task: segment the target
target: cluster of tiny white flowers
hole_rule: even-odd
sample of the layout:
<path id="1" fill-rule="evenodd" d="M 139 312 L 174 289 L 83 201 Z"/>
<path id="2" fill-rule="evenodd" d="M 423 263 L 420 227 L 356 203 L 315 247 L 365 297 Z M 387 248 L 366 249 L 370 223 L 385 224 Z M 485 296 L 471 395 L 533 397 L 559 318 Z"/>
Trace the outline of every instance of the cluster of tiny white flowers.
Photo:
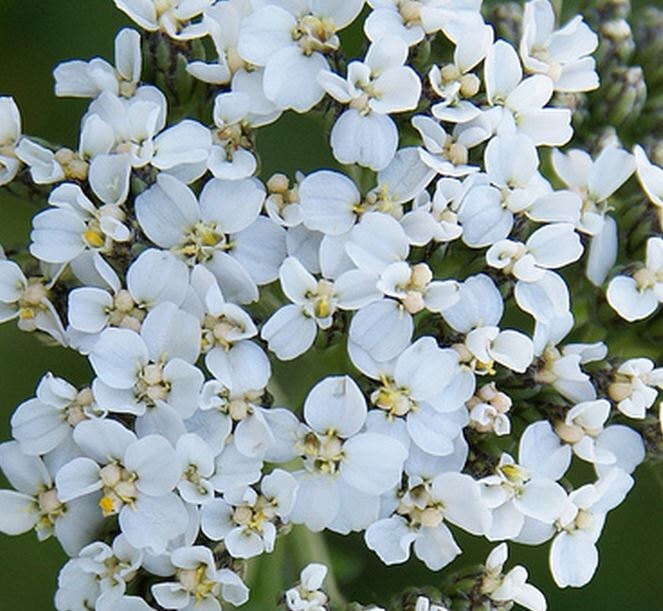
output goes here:
<path id="1" fill-rule="evenodd" d="M 474 0 L 114 0 L 147 34 L 124 28 L 115 40 L 115 66 L 100 58 L 62 63 L 55 69 L 56 95 L 90 98 L 76 150 L 52 147 L 22 134 L 19 110 L 11 97 L 0 98 L 0 186 L 23 180 L 47 194 L 48 207 L 34 216 L 29 251 L 34 260 L 0 257 L 0 319 L 46 335 L 87 357 L 96 377 L 82 389 L 48 372 L 11 419 L 14 440 L 0 445 L 0 466 L 15 490 L 0 491 L 0 531 L 14 535 L 34 529 L 41 540 L 55 534 L 70 558 L 59 576 L 58 610 L 220 609 L 223 601 L 239 606 L 250 598 L 242 577 L 243 561 L 271 551 L 290 523 L 343 534 L 363 531 L 366 544 L 387 565 L 405 562 L 412 552 L 430 569 L 438 572 L 461 553 L 449 526 L 495 541 L 550 545 L 550 571 L 559 587 L 585 585 L 598 568 L 597 544 L 607 513 L 621 503 L 634 483 L 631 474 L 646 454 L 637 426 L 657 400 L 663 374 L 649 359 L 609 360 L 606 344 L 565 342 L 574 327 L 571 292 L 560 270 L 585 258 L 588 291 L 607 284 L 607 302 L 628 322 L 650 316 L 663 302 L 663 239 L 655 234 L 647 242 L 646 261 L 616 274 L 618 226 L 611 214 L 611 197 L 634 173 L 657 211 L 663 210 L 663 168 L 653 165 L 639 145 L 631 153 L 611 142 L 594 158 L 578 148 L 558 150 L 573 138 L 571 109 L 551 104 L 554 94 L 587 92 L 599 86 L 593 57 L 598 38 L 579 16 L 558 30 L 549 0 L 527 1 L 519 47 L 497 38 Z M 331 114 L 330 147 L 347 172 L 328 169 L 260 181 L 253 133 L 290 110 L 305 114 L 313 109 Z M 186 71 L 216 94 L 209 119 L 169 122 L 167 96 L 143 79 L 141 40 L 151 37 L 180 46 L 208 36 L 217 56 L 189 61 Z M 281 382 L 271 376 L 274 359 L 285 362 L 340 342 L 348 355 L 347 374 L 319 378 L 302 405 L 274 406 Z M 547 605 L 522 566 L 502 574 L 507 552 L 503 543 L 489 556 L 479 592 L 501 605 L 511 601 L 537 611 Z M 310 565 L 284 599 L 289 610 L 328 609 L 324 566 Z M 366 56 L 345 62 L 339 33 L 365 14 Z M 596 478 L 574 489 L 564 478 L 574 459 L 592 464 Z M 534 419 L 510 390 L 535 387 L 543 395 Z M 441 39 L 453 52 L 421 61 L 422 48 Z M 481 453 L 481 440 L 516 439 L 494 456 Z M 445 609 L 422 596 L 416 602 L 417 611 Z M 551 157 L 555 177 L 542 174 L 544 158 Z M 148 592 L 135 589 L 145 574 L 150 575 Z"/>

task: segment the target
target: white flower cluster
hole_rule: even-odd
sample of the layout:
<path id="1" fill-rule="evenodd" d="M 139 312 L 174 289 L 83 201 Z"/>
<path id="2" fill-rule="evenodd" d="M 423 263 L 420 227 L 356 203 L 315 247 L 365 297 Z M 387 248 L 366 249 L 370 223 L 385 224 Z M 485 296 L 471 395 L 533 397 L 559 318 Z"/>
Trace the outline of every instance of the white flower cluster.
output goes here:
<path id="1" fill-rule="evenodd" d="M 81 123 L 78 151 L 49 146 L 23 135 L 19 111 L 11 98 L 0 98 L 0 186 L 21 179 L 47 189 L 48 207 L 34 216 L 29 251 L 38 264 L 0 259 L 0 321 L 16 320 L 24 331 L 39 331 L 87 357 L 96 377 L 80 390 L 52 374 L 44 375 L 33 398 L 20 405 L 11 419 L 14 440 L 0 446 L 0 466 L 15 490 L 0 492 L 0 531 L 14 535 L 34 529 L 41 540 L 54 534 L 71 558 L 60 574 L 55 607 L 114 611 L 150 609 L 220 610 L 223 600 L 238 606 L 249 599 L 240 561 L 271 552 L 288 523 L 345 534 L 363 530 L 366 544 L 387 564 L 406 562 L 412 552 L 435 572 L 452 562 L 461 552 L 450 525 L 493 541 L 550 542 L 550 571 L 560 587 L 586 585 L 599 564 L 596 544 L 608 512 L 621 503 L 633 484 L 631 473 L 646 455 L 642 436 L 620 416 L 642 420 L 663 387 L 663 371 L 646 358 L 616 364 L 606 380 L 594 375 L 591 362 L 607 366 L 607 345 L 564 340 L 574 327 L 572 297 L 561 270 L 585 257 L 587 278 L 601 286 L 613 269 L 618 249 L 610 198 L 636 171 L 645 193 L 659 210 L 663 207 L 663 169 L 652 165 L 637 146 L 633 155 L 613 143 L 593 158 L 586 151 L 551 149 L 555 178 L 544 176 L 542 159 L 550 149 L 572 139 L 571 110 L 550 104 L 555 92 L 586 92 L 599 86 L 592 55 L 598 39 L 579 16 L 558 30 L 549 0 L 527 1 L 520 46 L 498 39 L 482 16 L 480 0 L 114 0 L 143 29 L 178 46 L 209 36 L 218 57 L 214 61 L 190 60 L 189 76 L 209 84 L 215 95 L 212 116 L 169 123 L 167 95 L 142 80 L 141 33 L 126 28 L 117 35 L 115 65 L 98 58 L 56 67 L 56 95 L 93 98 Z M 253 132 L 288 110 L 332 109 L 331 151 L 348 172 L 329 170 L 259 179 Z M 663 239 L 652 236 L 645 264 L 611 279 L 606 298 L 629 321 L 647 317 L 663 302 Z M 309 391 L 300 413 L 295 405 L 273 407 L 284 381 L 272 377 L 274 359 L 286 362 L 340 340 L 349 360 L 346 375 L 323 375 Z M 537 610 L 546 608 L 521 566 L 503 576 L 506 545 L 489 556 L 481 593 L 503 604 L 506 600 Z M 325 609 L 324 566 L 307 567 L 300 585 L 285 594 L 289 609 Z M 339 32 L 361 17 L 369 43 L 363 58 L 345 62 Z M 574 489 L 563 479 L 573 460 L 592 464 L 596 478 Z M 514 435 L 517 453 L 482 454 L 481 439 Z M 452 50 L 451 57 L 421 60 L 419 50 L 441 39 Z M 524 387 L 540 390 L 535 419 L 516 391 Z M 149 591 L 136 591 L 137 575 L 151 575 Z M 422 597 L 416 609 L 441 609 Z"/>

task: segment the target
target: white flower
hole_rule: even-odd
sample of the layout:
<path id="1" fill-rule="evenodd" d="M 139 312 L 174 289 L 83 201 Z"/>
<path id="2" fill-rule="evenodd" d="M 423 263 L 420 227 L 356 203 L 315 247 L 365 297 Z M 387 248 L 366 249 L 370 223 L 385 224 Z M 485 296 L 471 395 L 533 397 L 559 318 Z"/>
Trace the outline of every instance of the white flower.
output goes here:
<path id="1" fill-rule="evenodd" d="M 544 277 L 546 269 L 557 269 L 573 263 L 581 257 L 583 249 L 579 236 L 575 233 L 573 225 L 565 223 L 553 223 L 540 228 L 533 232 L 524 244 L 510 240 L 501 240 L 490 247 L 485 255 L 488 265 L 501 270 L 505 273 L 510 273 L 521 281 L 530 282 L 540 280 Z"/>
<path id="2" fill-rule="evenodd" d="M 511 398 L 503 392 L 497 390 L 495 383 L 489 383 L 481 387 L 466 403 L 469 412 L 470 426 L 480 432 L 491 432 L 498 436 L 508 435 L 511 431 L 511 423 L 507 414 L 511 408 L 512 404 Z"/>
<path id="3" fill-rule="evenodd" d="M 0 467 L 8 481 L 16 490 L 0 490 L 0 531 L 9 535 L 18 535 L 34 529 L 40 542 L 55 534 L 66 552 L 73 556 L 99 534 L 101 519 L 98 509 L 99 496 L 95 495 L 84 499 L 64 500 L 54 486 L 51 475 L 41 458 L 23 453 L 17 442 L 7 442 L 0 445 Z"/>
<path id="4" fill-rule="evenodd" d="M 125 28 L 118 33 L 115 39 L 115 68 L 101 58 L 95 58 L 88 62 L 77 60 L 61 63 L 54 70 L 56 96 L 71 97 L 96 98 L 102 91 L 109 91 L 117 95 L 128 97 L 133 96 L 140 80 L 142 62 L 139 33 L 129 28 Z"/>
<path id="5" fill-rule="evenodd" d="M 663 389 L 663 368 L 654 368 L 654 363 L 648 358 L 636 358 L 627 360 L 621 364 L 615 373 L 614 380 L 608 388 L 608 393 L 611 399 L 616 402 L 620 412 L 629 417 L 641 419 L 645 417 L 647 411 L 654 403 L 659 393 L 658 389 Z"/>
<path id="6" fill-rule="evenodd" d="M 453 62 L 440 67 L 433 65 L 428 75 L 432 88 L 442 100 L 432 105 L 431 112 L 439 120 L 454 123 L 463 123 L 473 120 L 481 114 L 481 110 L 470 101 L 478 92 L 481 85 L 481 79 L 471 72 L 485 57 L 493 43 L 494 37 L 493 28 L 484 22 L 479 12 L 469 14 L 451 20 L 445 30 L 445 34 L 455 45 Z"/>
<path id="7" fill-rule="evenodd" d="M 604 425 L 610 414 L 610 403 L 604 399 L 579 403 L 569 410 L 563 422 L 558 422 L 555 429 L 562 440 L 572 446 L 574 453 L 582 459 L 595 464 L 613 464 L 617 461 L 613 453 L 601 447 L 599 441 L 604 429 Z"/>
<path id="8" fill-rule="evenodd" d="M 318 563 L 311 563 L 302 570 L 300 576 L 300 583 L 296 586 L 286 591 L 285 598 L 287 608 L 292 611 L 327 611 L 328 596 L 321 589 L 328 570 L 326 566 Z"/>
<path id="9" fill-rule="evenodd" d="M 270 122 L 278 117 L 278 112 L 252 120 L 252 108 L 255 104 L 250 94 L 240 91 L 234 91 L 220 94 L 216 97 L 214 106 L 213 115 L 214 122 L 217 129 L 213 133 L 213 142 L 207 164 L 209 169 L 216 178 L 227 179 L 242 179 L 253 175 L 257 167 L 256 159 L 250 150 L 245 133 L 253 127 Z"/>
<path id="10" fill-rule="evenodd" d="M 370 401 L 384 418 L 372 411 L 367 422 L 367 430 L 392 436 L 400 440 L 409 447 L 410 439 L 425 452 L 437 456 L 450 455 L 454 450 L 454 440 L 459 436 L 466 421 L 464 403 L 472 394 L 474 387 L 474 377 L 459 368 L 457 352 L 450 349 L 440 349 L 433 337 L 421 337 L 407 348 L 393 362 L 377 363 L 353 344 L 348 347 L 349 354 L 356 367 L 369 377 L 379 381 L 379 386 L 371 393 Z M 406 431 L 404 440 L 399 432 L 402 423 L 405 419 Z"/>
<path id="11" fill-rule="evenodd" d="M 412 245 L 421 246 L 428 244 L 432 240 L 439 242 L 449 242 L 461 237 L 462 229 L 458 222 L 456 199 L 462 189 L 461 183 L 457 180 L 450 178 L 441 178 L 436 183 L 432 199 L 426 190 L 414 200 L 411 211 L 406 213 L 400 221 Z"/>
<path id="12" fill-rule="evenodd" d="M 484 158 L 487 175 L 479 174 L 468 179 L 467 189 L 458 212 L 458 217 L 463 229 L 463 242 L 472 247 L 487 246 L 505 238 L 510 234 L 514 221 L 514 215 L 523 213 L 535 220 L 552 221 L 566 221 L 566 206 L 560 208 L 558 202 L 553 216 L 547 210 L 545 197 L 549 192 L 549 186 L 537 171 L 539 164 L 538 154 L 533 142 L 528 136 L 521 134 L 509 134 L 492 138 L 485 149 Z"/>
<path id="13" fill-rule="evenodd" d="M 527 570 L 519 564 L 504 575 L 503 566 L 508 556 L 507 543 L 502 543 L 491 551 L 486 561 L 483 580 L 481 586 L 481 592 L 488 595 L 492 600 L 498 603 L 507 603 L 511 601 L 532 611 L 546 611 L 547 607 L 544 595 L 533 585 L 526 583 L 528 576 Z"/>
<path id="14" fill-rule="evenodd" d="M 480 8 L 480 2 L 473 0 L 445 0 L 441 2 L 437 0 L 368 0 L 368 4 L 374 9 L 369 15 L 364 25 L 364 30 L 368 39 L 374 42 L 388 36 L 398 36 L 411 47 L 422 41 L 426 34 L 432 34 L 443 29 L 448 37 L 448 26 L 464 19 L 477 16 Z"/>
<path id="15" fill-rule="evenodd" d="M 479 480 L 483 487 L 485 504 L 492 509 L 492 524 L 486 536 L 491 540 L 498 540 L 517 537 L 523 528 L 526 519 L 531 518 L 543 523 L 550 525 L 560 516 L 567 501 L 567 493 L 556 481 L 564 474 L 560 467 L 566 467 L 566 452 L 562 457 L 555 454 L 559 444 L 549 444 L 554 450 L 548 452 L 544 451 L 545 446 L 540 446 L 543 437 L 538 431 L 527 429 L 520 439 L 518 464 L 510 455 L 503 453 L 493 474 Z"/>
<path id="16" fill-rule="evenodd" d="M 136 548 L 149 548 L 154 553 L 163 553 L 169 541 L 184 533 L 188 525 L 189 517 L 181 500 L 172 492 L 181 476 L 175 451 L 165 438 L 159 435 L 149 435 L 140 439 L 118 422 L 109 420 L 89 420 L 79 424 L 74 431 L 74 439 L 85 455 L 72 460 L 58 470 L 55 479 L 59 498 L 66 502 L 93 494 L 102 491 L 102 497 L 98 502 L 97 513 L 107 517 L 119 514 L 119 524 L 129 543 Z"/>
<path id="17" fill-rule="evenodd" d="M 595 60 L 590 56 L 598 46 L 598 37 L 590 29 L 580 16 L 576 15 L 573 19 L 559 30 L 554 30 L 555 22 L 555 12 L 549 0 L 531 0 L 525 4 L 523 19 L 523 32 L 519 49 L 525 69 L 530 72 L 544 74 L 552 79 L 556 91 L 571 92 L 583 92 L 595 89 L 599 86 L 598 75 L 595 70 Z"/>
<path id="18" fill-rule="evenodd" d="M 606 295 L 609 304 L 621 317 L 630 322 L 646 318 L 656 311 L 663 300 L 663 238 L 653 237 L 647 240 L 645 265 L 639 269 L 631 276 L 617 276 L 610 281 Z"/>
<path id="19" fill-rule="evenodd" d="M 570 109 L 562 108 L 549 108 L 545 107 L 552 96 L 554 87 L 553 82 L 548 76 L 537 74 L 524 79 L 520 60 L 516 51 L 511 45 L 503 40 L 498 40 L 488 51 L 484 64 L 484 77 L 488 101 L 491 106 L 498 106 L 500 111 L 497 127 L 498 133 L 523 133 L 529 136 L 536 145 L 547 145 L 556 146 L 564 144 L 569 141 L 573 134 Z"/>
<path id="20" fill-rule="evenodd" d="M 471 533 L 478 535 L 484 534 L 490 526 L 490 513 L 482 501 L 480 485 L 468 475 L 452 472 L 440 474 L 428 484 L 421 484 L 405 491 L 400 500 L 396 515 L 376 521 L 366 530 L 365 539 L 367 546 L 378 554 L 381 560 L 388 565 L 405 562 L 409 557 L 412 544 L 417 557 L 423 561 L 430 570 L 437 571 L 447 565 L 461 552 L 445 522 L 449 522 Z"/>
<path id="21" fill-rule="evenodd" d="M 49 198 L 49 202 L 53 208 L 43 211 L 34 217 L 30 251 L 36 258 L 49 263 L 68 263 L 89 249 L 105 253 L 111 253 L 115 243 L 127 242 L 131 238 L 132 232 L 123 222 L 126 217 L 124 210 L 117 205 L 107 204 L 98 208 L 89 200 L 79 186 L 67 183 L 60 186 L 53 190 Z"/>
<path id="22" fill-rule="evenodd" d="M 142 326 L 140 335 L 130 329 L 107 328 L 100 336 L 89 356 L 91 365 L 98 376 L 93 383 L 93 389 L 96 399 L 111 412 L 132 414 L 136 416 L 136 430 L 142 435 L 158 432 L 167 436 L 173 444 L 184 431 L 183 420 L 193 414 L 203 379 L 202 372 L 193 365 L 199 353 L 200 339 L 198 323 L 194 317 L 178 309 L 172 303 L 163 303 L 152 311 L 146 318 Z"/>
<path id="23" fill-rule="evenodd" d="M 604 148 L 594 162 L 588 153 L 574 148 L 565 153 L 553 149 L 552 162 L 554 170 L 569 188 L 580 196 L 582 200 L 581 216 L 577 226 L 579 230 L 590 235 L 597 235 L 603 228 L 605 211 L 608 205 L 607 201 L 633 173 L 636 167 L 635 160 L 631 154 L 613 145 Z"/>
<path id="24" fill-rule="evenodd" d="M 330 329 L 334 314 L 337 309 L 357 309 L 381 298 L 381 292 L 377 289 L 374 277 L 360 270 L 349 270 L 334 281 L 324 279 L 316 280 L 295 257 L 288 257 L 281 266 L 279 274 L 282 288 L 285 294 L 293 303 L 277 310 L 261 329 L 261 337 L 268 341 L 269 348 L 275 353 L 280 360 L 290 360 L 306 352 L 314 342 L 318 329 Z"/>
<path id="25" fill-rule="evenodd" d="M 289 519 L 294 523 L 304 523 L 310 530 L 317 531 L 327 528 L 343 533 L 363 529 L 377 518 L 380 495 L 395 487 L 399 481 L 407 452 L 401 443 L 385 435 L 369 432 L 359 433 L 366 419 L 366 403 L 361 391 L 354 381 L 347 376 L 325 378 L 310 390 L 304 405 L 304 418 L 309 427 L 299 432 L 295 446 L 296 452 L 304 458 L 304 469 L 293 473 L 299 484 L 295 505 Z"/>
<path id="26" fill-rule="evenodd" d="M 533 346 L 530 338 L 515 330 L 500 330 L 497 325 L 501 319 L 504 307 L 501 295 L 493 282 L 488 276 L 482 274 L 468 278 L 461 286 L 456 304 L 442 311 L 445 321 L 456 331 L 466 334 L 464 343 L 453 345 L 460 355 L 460 360 L 478 374 L 483 375 L 492 373 L 496 362 L 514 371 L 523 373 L 533 360 Z"/>
<path id="27" fill-rule="evenodd" d="M 291 474 L 281 469 L 276 469 L 260 481 L 260 493 L 249 487 L 226 491 L 222 498 L 216 498 L 203 505 L 201 515 L 203 532 L 214 541 L 222 540 L 229 554 L 236 558 L 249 558 L 273 551 L 277 532 L 276 528 L 279 521 L 285 521 L 293 506 L 297 487 L 297 482 Z"/>
<path id="28" fill-rule="evenodd" d="M 136 199 L 136 214 L 141 227 L 150 240 L 162 248 L 168 249 L 191 265 L 202 262 L 215 275 L 226 298 L 243 303 L 254 301 L 258 296 L 256 284 L 265 284 L 275 280 L 285 254 L 285 237 L 283 229 L 269 219 L 259 215 L 265 196 L 264 187 L 255 179 L 224 181 L 215 178 L 207 183 L 200 196 L 200 203 L 189 187 L 172 177 L 160 173 L 155 184 Z"/>
<path id="29" fill-rule="evenodd" d="M 441 312 L 458 302 L 458 283 L 453 280 L 436 281 L 430 268 L 424 263 L 410 266 L 406 261 L 409 250 L 409 241 L 402 227 L 393 217 L 377 212 L 370 212 L 363 215 L 361 221 L 351 231 L 345 249 L 352 262 L 362 271 L 374 277 L 375 286 L 384 294 L 385 298 L 368 304 L 360 309 L 353 317 L 349 332 L 350 339 L 371 355 L 376 361 L 386 361 L 392 359 L 406 347 L 412 335 L 414 325 L 412 315 L 425 309 L 434 312 Z"/>
<path id="30" fill-rule="evenodd" d="M 258 66 L 264 66 L 263 86 L 266 97 L 282 109 L 292 108 L 298 112 L 307 112 L 323 98 L 324 91 L 317 80 L 318 73 L 330 67 L 324 55 L 339 48 L 340 42 L 336 33 L 354 21 L 364 5 L 364 0 L 350 0 L 334 3 L 319 3 L 312 0 L 304 0 L 296 4 L 267 4 L 258 8 L 241 21 L 238 45 L 239 55 L 248 63 Z"/>
<path id="31" fill-rule="evenodd" d="M 54 606 L 59 611 L 67 611 L 71 609 L 84 609 L 91 601 L 94 605 L 100 594 L 100 589 L 98 581 L 95 575 L 83 571 L 77 559 L 72 559 L 65 564 L 60 571 L 58 577 L 58 587 L 54 599 Z M 128 611 L 136 611 L 134 608 Z"/>
<path id="32" fill-rule="evenodd" d="M 17 319 L 19 329 L 30 332 L 37 330 L 47 333 L 63 345 L 67 344 L 66 335 L 58 314 L 51 300 L 54 280 L 50 281 L 44 277 L 36 277 L 26 278 L 20 267 L 12 261 L 0 259 L 0 322 L 5 322 Z"/>
<path id="33" fill-rule="evenodd" d="M 188 183 L 197 179 L 205 173 L 212 143 L 210 130 L 196 121 L 186 119 L 165 130 L 167 105 L 163 92 L 153 87 L 142 87 L 129 99 L 122 98 L 109 91 L 104 91 L 91 103 L 83 122 L 79 154 L 85 159 L 93 159 L 107 153 L 128 154 L 133 167 L 139 168 L 150 164 L 157 169 L 173 175 Z M 109 171 L 103 166 L 100 173 Z"/>
<path id="34" fill-rule="evenodd" d="M 63 181 L 68 174 L 59 161 L 75 162 L 75 169 L 69 166 L 69 174 L 81 178 L 85 177 L 86 169 L 71 151 L 66 151 L 57 158 L 53 151 L 32 141 L 26 137 L 22 137 L 13 151 L 18 159 L 29 167 L 31 178 L 37 184 L 50 184 Z M 7 167 L 11 166 L 11 171 L 18 168 L 21 164 L 15 165 L 10 161 Z M 8 163 L 3 160 L 3 166 Z"/>
<path id="35" fill-rule="evenodd" d="M 94 401 L 94 396 L 89 388 L 79 391 L 63 379 L 48 373 L 41 380 L 36 391 L 36 397 L 22 403 L 17 408 L 11 417 L 12 435 L 18 441 L 23 452 L 30 455 L 44 455 L 58 447 L 71 444 L 73 428 L 80 422 L 88 418 L 99 414 L 100 410 Z"/>
<path id="36" fill-rule="evenodd" d="M 161 303 L 168 302 L 179 305 L 183 302 L 189 287 L 189 273 L 186 265 L 169 252 L 156 249 L 147 249 L 127 269 L 126 279 L 127 289 L 122 288 L 119 278 L 111 269 L 104 279 L 110 291 L 100 287 L 88 286 L 73 289 L 68 295 L 68 317 L 70 326 L 68 334 L 73 343 L 82 353 L 89 353 L 101 332 L 108 326 L 125 328 L 140 332 L 141 325 L 149 311 Z"/>
<path id="37" fill-rule="evenodd" d="M 213 0 L 114 0 L 115 5 L 145 30 L 152 31 L 162 30 L 171 37 L 177 40 L 188 40 L 202 37 L 206 34 L 206 30 L 201 23 L 193 21 L 200 16 L 206 8 L 213 4 Z"/>
<path id="38" fill-rule="evenodd" d="M 112 546 L 100 541 L 96 541 L 87 546 L 80 551 L 78 565 L 84 573 L 95 576 L 99 583 L 100 595 L 94 608 L 104 611 L 114 609 L 113 605 L 125 594 L 127 583 L 131 581 L 141 567 L 143 559 L 143 552 L 135 548 L 128 543 L 124 535 L 119 535 L 112 541 Z"/>
<path id="39" fill-rule="evenodd" d="M 14 179 L 20 167 L 20 162 L 15 153 L 15 148 L 19 141 L 21 134 L 21 119 L 19 110 L 12 97 L 0 97 L 0 186 L 8 184 Z"/>
<path id="40" fill-rule="evenodd" d="M 607 512 L 621 503 L 633 484 L 632 478 L 620 469 L 612 469 L 606 476 L 599 479 L 596 483 L 583 486 L 570 494 L 568 507 L 557 523 L 558 533 L 553 542 L 550 551 L 550 570 L 558 587 L 582 587 L 590 581 L 598 566 L 598 551 L 595 544 L 601 533 Z"/>
<path id="41" fill-rule="evenodd" d="M 159 605 L 167 609 L 186 609 L 203 608 L 210 611 L 221 611 L 220 598 L 235 605 L 240 605 L 248 600 L 249 591 L 239 576 L 228 568 L 218 569 L 212 551 L 204 546 L 179 547 L 171 553 L 170 560 L 175 568 L 178 581 L 157 583 L 151 587 L 151 591 Z"/>
<path id="42" fill-rule="evenodd" d="M 187 71 L 196 78 L 207 83 L 220 84 L 226 84 L 230 82 L 233 74 L 245 68 L 246 64 L 237 53 L 237 44 L 241 19 L 250 13 L 252 9 L 246 0 L 230 0 L 226 2 L 218 2 L 206 8 L 203 14 L 202 24 L 213 43 L 217 56 L 217 62 L 209 63 L 201 61 L 195 61 L 188 64 Z"/>
<path id="43" fill-rule="evenodd" d="M 177 439 L 175 448 L 182 475 L 177 487 L 181 497 L 186 502 L 192 504 L 202 504 L 212 500 L 214 496 L 214 490 L 210 480 L 215 470 L 215 454 L 209 445 L 195 433 L 188 433 L 181 436 Z"/>
<path id="44" fill-rule="evenodd" d="M 354 61 L 349 64 L 345 80 L 329 70 L 318 74 L 318 81 L 327 92 L 339 102 L 351 106 L 336 120 L 331 133 L 331 144 L 335 158 L 343 164 L 357 163 L 377 171 L 384 169 L 394 157 L 398 143 L 398 128 L 389 115 L 415 109 L 421 93 L 421 83 L 414 69 L 404 65 L 407 59 L 407 45 L 398 38 L 385 37 L 369 46 L 364 62 Z"/>
<path id="45" fill-rule="evenodd" d="M 423 147 L 419 148 L 419 155 L 425 164 L 439 174 L 446 176 L 461 177 L 479 170 L 476 166 L 467 165 L 468 151 L 475 143 L 470 141 L 465 141 L 462 136 L 458 139 L 446 133 L 443 127 L 432 118 L 422 115 L 418 115 L 412 118 L 412 124 L 421 136 Z"/>

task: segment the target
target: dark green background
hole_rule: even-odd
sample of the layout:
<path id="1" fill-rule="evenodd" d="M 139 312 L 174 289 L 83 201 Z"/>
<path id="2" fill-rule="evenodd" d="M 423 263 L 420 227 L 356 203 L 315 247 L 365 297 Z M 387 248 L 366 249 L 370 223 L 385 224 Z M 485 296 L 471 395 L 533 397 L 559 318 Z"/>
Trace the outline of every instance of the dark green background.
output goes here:
<path id="1" fill-rule="evenodd" d="M 111 60 L 114 32 L 127 22 L 109 0 L 0 0 L 0 95 L 13 94 L 22 112 L 24 132 L 75 147 L 78 122 L 87 102 L 56 99 L 53 94 L 52 68 L 61 60 L 99 55 Z M 545 592 L 552 610 L 663 611 L 663 564 L 660 559 L 663 542 L 663 487 L 659 480 L 661 472 L 642 467 L 637 474 L 637 484 L 625 504 L 610 515 L 599 545 L 602 562 L 592 584 L 580 590 L 558 590 L 551 581 L 547 565 L 547 547 L 533 549 L 511 545 L 511 561 L 524 563 L 530 570 L 532 581 Z M 50 370 L 78 385 L 91 379 L 86 360 L 67 350 L 48 348 L 11 324 L 0 327 L 0 438 L 9 438 L 9 416 L 17 404 L 32 395 L 42 373 Z M 65 559 L 54 539 L 40 545 L 32 532 L 14 539 L 0 535 L 0 610 L 34 611 L 51 609 L 58 569 Z M 329 539 L 342 588 L 349 598 L 378 603 L 403 587 L 434 582 L 435 578 L 416 560 L 396 568 L 385 568 L 363 545 L 360 535 L 344 538 L 334 536 Z M 318 124 L 300 117 L 287 116 L 277 125 L 260 132 L 260 149 L 263 156 L 263 172 L 307 170 L 331 164 L 331 157 Z M 250 611 L 270 611 L 274 606 L 270 584 L 291 580 L 301 567 L 301 552 L 290 545 L 280 546 L 274 558 L 252 570 L 260 598 L 242 607 Z M 26 240 L 35 209 L 27 203 L 0 193 L 0 244 L 9 245 Z M 465 552 L 452 567 L 482 561 L 490 546 L 465 537 L 458 537 Z"/>

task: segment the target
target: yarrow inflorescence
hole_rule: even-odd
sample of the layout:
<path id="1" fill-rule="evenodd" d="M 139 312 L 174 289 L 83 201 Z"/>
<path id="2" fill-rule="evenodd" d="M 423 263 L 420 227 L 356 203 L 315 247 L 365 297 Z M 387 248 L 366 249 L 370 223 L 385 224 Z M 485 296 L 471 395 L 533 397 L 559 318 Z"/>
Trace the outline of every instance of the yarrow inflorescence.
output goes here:
<path id="1" fill-rule="evenodd" d="M 507 541 L 549 546 L 551 574 L 559 588 L 589 583 L 600 562 L 596 545 L 608 513 L 626 499 L 639 463 L 660 458 L 663 372 L 650 357 L 613 348 L 608 328 L 651 318 L 663 302 L 663 135 L 634 129 L 630 116 L 646 107 L 647 54 L 657 37 L 641 22 L 633 35 L 627 17 L 600 7 L 562 23 L 549 0 L 485 7 L 477 0 L 113 0 L 142 30 L 125 28 L 116 36 L 114 64 L 100 58 L 63 62 L 54 71 L 56 96 L 89 98 L 76 151 L 25 135 L 19 110 L 12 97 L 0 97 L 0 187 L 41 202 L 25 252 L 0 253 L 0 317 L 87 358 L 95 376 L 81 389 L 49 371 L 11 417 L 13 440 L 0 445 L 0 466 L 14 490 L 0 490 L 0 531 L 14 536 L 34 529 L 40 540 L 55 535 L 70 559 L 60 573 L 54 606 L 61 611 L 215 610 L 251 602 L 247 565 L 298 532 L 363 533 L 366 547 L 389 566 L 415 556 L 432 571 L 444 570 L 462 551 L 453 534 L 456 528 L 496 544 L 484 564 L 396 596 L 388 609 L 546 609 L 546 600 L 520 564 L 505 572 Z M 315 115 L 326 128 L 336 167 L 262 177 L 257 133 L 288 111 Z M 383 609 L 374 605 L 343 602 L 324 553 L 273 596 L 287 610 Z M 315 373 L 301 406 L 290 398 L 287 363 L 294 360 Z M 344 53 L 345 32 L 364 29 L 364 48 L 355 58 Z M 642 67 L 630 65 L 632 36 L 641 46 Z M 319 364 L 331 354 L 343 365 L 332 373 Z M 595 99 L 601 75 L 607 84 L 604 98 Z M 568 471 L 581 462 L 592 468 Z"/>

